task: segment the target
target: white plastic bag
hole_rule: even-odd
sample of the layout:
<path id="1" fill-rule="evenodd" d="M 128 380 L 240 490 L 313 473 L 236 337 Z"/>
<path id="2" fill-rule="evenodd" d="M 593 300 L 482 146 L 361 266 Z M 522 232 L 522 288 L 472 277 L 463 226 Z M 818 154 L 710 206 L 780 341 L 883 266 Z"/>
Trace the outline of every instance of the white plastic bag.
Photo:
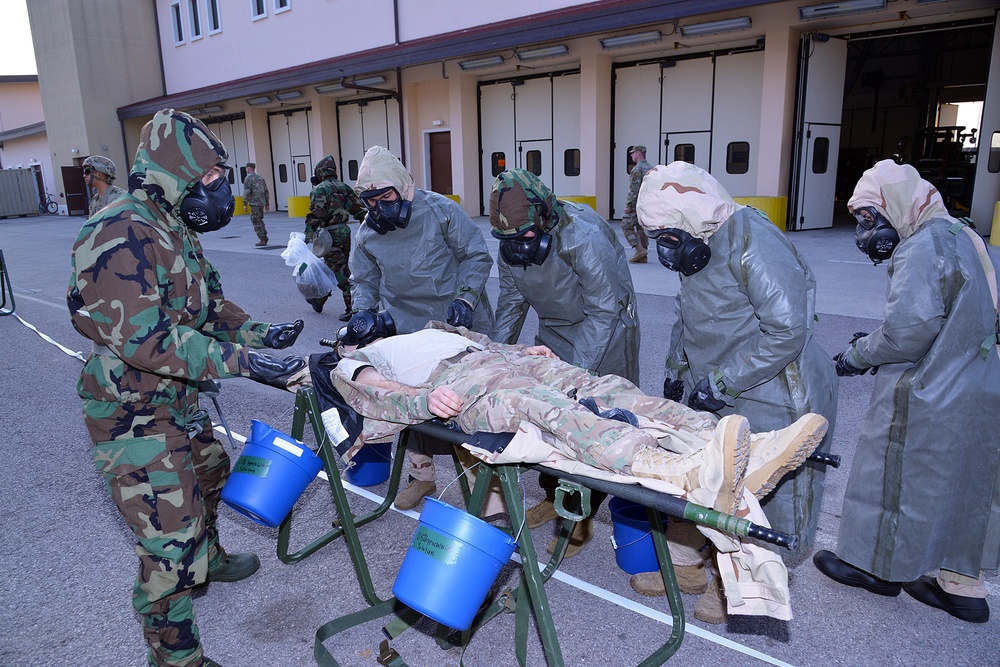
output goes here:
<path id="1" fill-rule="evenodd" d="M 323 298 L 329 296 L 337 286 L 337 282 L 335 274 L 321 259 L 317 258 L 306 244 L 304 234 L 299 232 L 292 232 L 287 246 L 281 255 L 287 265 L 293 268 L 293 274 L 297 286 L 301 294 L 307 299 Z"/>

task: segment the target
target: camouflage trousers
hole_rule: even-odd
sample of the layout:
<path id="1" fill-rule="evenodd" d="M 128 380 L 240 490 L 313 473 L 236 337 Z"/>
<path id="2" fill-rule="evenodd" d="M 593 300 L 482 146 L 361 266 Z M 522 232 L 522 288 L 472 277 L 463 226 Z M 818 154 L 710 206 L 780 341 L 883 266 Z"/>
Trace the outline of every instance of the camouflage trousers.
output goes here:
<path id="1" fill-rule="evenodd" d="M 225 555 L 219 543 L 216 521 L 220 493 L 229 473 L 230 461 L 220 442 L 213 437 L 211 421 L 205 411 L 192 408 L 182 411 L 171 405 L 123 404 L 85 401 L 85 423 L 94 442 L 94 464 L 104 477 L 110 496 L 136 537 L 139 566 L 132 595 L 134 609 L 140 614 L 151 667 L 188 667 L 202 664 L 203 656 L 191 598 L 192 589 L 206 582 L 209 568 L 220 564 Z"/>
<path id="2" fill-rule="evenodd" d="M 335 274 L 338 286 L 341 290 L 347 311 L 351 311 L 351 295 L 349 279 L 351 274 L 348 262 L 351 248 L 351 235 L 349 226 L 345 224 L 326 227 L 331 235 L 333 243 L 331 251 L 324 255 L 323 259 L 325 263 Z"/>
<path id="3" fill-rule="evenodd" d="M 513 348 L 508 350 L 473 352 L 454 363 L 443 362 L 430 379 L 435 386 L 446 385 L 462 397 L 464 405 L 456 420 L 464 431 L 516 432 L 521 421 L 528 421 L 553 437 L 553 444 L 565 455 L 589 465 L 616 472 L 629 473 L 634 454 L 639 448 L 660 447 L 685 455 L 700 451 L 715 430 L 715 418 L 669 400 L 648 396 L 628 380 L 615 375 L 597 376 L 568 363 L 540 356 L 527 356 Z M 669 423 L 673 426 L 668 442 L 629 424 L 600 417 L 581 405 L 577 400 L 592 397 L 602 409 L 619 407 L 648 418 Z"/>
<path id="4" fill-rule="evenodd" d="M 648 249 L 649 240 L 644 230 L 638 223 L 637 217 L 635 213 L 626 213 L 622 219 L 622 228 L 623 234 L 631 247 L 635 250 Z"/>
<path id="5" fill-rule="evenodd" d="M 268 238 L 267 231 L 264 223 L 263 214 L 264 216 L 263 206 L 257 205 L 249 205 L 251 222 L 253 226 L 254 231 L 258 237 L 259 241 L 263 242 L 267 242 Z"/>

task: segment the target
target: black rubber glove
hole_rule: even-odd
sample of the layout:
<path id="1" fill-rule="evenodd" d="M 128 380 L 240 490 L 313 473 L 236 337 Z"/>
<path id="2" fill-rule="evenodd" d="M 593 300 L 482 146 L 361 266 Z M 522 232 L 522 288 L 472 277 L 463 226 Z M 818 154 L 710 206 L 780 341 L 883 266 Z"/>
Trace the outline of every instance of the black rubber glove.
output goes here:
<path id="1" fill-rule="evenodd" d="M 671 378 L 672 377 L 667 376 L 664 381 L 663 388 L 663 398 L 677 402 L 681 402 L 684 394 L 684 385 L 683 381 Z"/>
<path id="2" fill-rule="evenodd" d="M 274 356 L 255 350 L 249 350 L 249 378 L 255 381 L 275 387 L 286 391 L 289 378 L 307 366 L 307 360 L 302 357 L 293 355 L 280 359 Z"/>
<path id="3" fill-rule="evenodd" d="M 853 342 L 842 352 L 833 358 L 836 363 L 836 375 L 843 377 L 848 376 L 863 375 L 871 368 L 857 365 L 853 351 Z"/>
<path id="4" fill-rule="evenodd" d="M 473 323 L 473 309 L 466 301 L 459 299 L 455 299 L 449 305 L 447 311 L 447 322 L 449 325 L 470 328 Z"/>
<path id="5" fill-rule="evenodd" d="M 688 406 L 695 410 L 713 412 L 715 412 L 723 408 L 726 404 L 714 382 L 707 377 L 699 381 L 695 386 L 688 399 Z"/>
<path id="6" fill-rule="evenodd" d="M 301 318 L 291 323 L 274 324 L 270 325 L 265 335 L 263 342 L 266 347 L 274 349 L 283 349 L 292 345 L 301 331 L 303 330 L 304 322 Z"/>

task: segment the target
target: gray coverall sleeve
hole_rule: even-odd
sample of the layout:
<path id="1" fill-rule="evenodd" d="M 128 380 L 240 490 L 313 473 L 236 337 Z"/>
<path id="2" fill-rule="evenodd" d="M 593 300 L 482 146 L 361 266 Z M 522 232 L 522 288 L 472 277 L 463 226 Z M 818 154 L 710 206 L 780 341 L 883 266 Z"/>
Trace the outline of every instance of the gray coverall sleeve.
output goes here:
<path id="1" fill-rule="evenodd" d="M 453 206 L 446 224 L 445 239 L 459 263 L 456 284 L 456 297 L 467 301 L 475 308 L 483 295 L 493 262 L 484 239 L 482 233 L 472 220 L 457 205 Z"/>
<path id="2" fill-rule="evenodd" d="M 349 259 L 352 307 L 355 312 L 379 306 L 380 300 L 380 294 L 381 270 L 371 255 L 359 244 L 351 254 Z"/>
<path id="3" fill-rule="evenodd" d="M 500 288 L 497 304 L 494 328 L 491 338 L 495 341 L 508 344 L 516 343 L 521 331 L 529 309 L 529 305 L 516 285 L 511 274 L 512 270 L 507 262 L 498 261 L 498 268 Z"/>
<path id="4" fill-rule="evenodd" d="M 807 338 L 809 308 L 806 283 L 802 268 L 796 259 L 782 246 L 766 242 L 766 237 L 743 234 L 741 230 L 735 230 L 734 237 L 747 239 L 742 250 L 734 243 L 729 265 L 737 282 L 741 284 L 758 320 L 759 330 L 731 351 L 721 369 L 728 394 L 734 396 L 771 379 L 800 355 Z"/>
<path id="5" fill-rule="evenodd" d="M 947 311 L 942 285 L 951 284 L 957 296 L 959 286 L 956 282 L 943 279 L 941 270 L 933 268 L 941 265 L 932 243 L 924 243 L 924 238 L 915 238 L 910 242 L 905 242 L 898 247 L 892 258 L 891 274 L 882 325 L 872 333 L 856 342 L 856 349 L 861 358 L 874 366 L 903 362 L 915 363 L 927 354 L 941 330 Z"/>
<path id="6" fill-rule="evenodd" d="M 581 368 L 594 371 L 598 368 L 618 327 L 622 326 L 620 319 L 622 305 L 618 301 L 618 286 L 613 284 L 614 278 L 603 267 L 617 266 L 613 247 L 609 244 L 600 246 L 592 243 L 583 243 L 572 249 L 571 265 L 578 278 L 581 288 L 585 318 L 577 330 L 573 346 L 573 359 L 568 361 Z"/>
<path id="7" fill-rule="evenodd" d="M 683 344 L 684 332 L 683 319 L 679 300 L 675 300 L 675 313 L 676 319 L 672 328 L 665 362 L 666 376 L 676 379 L 683 379 L 688 370 L 688 366 Z M 689 384 L 693 386 L 697 379 Z"/>

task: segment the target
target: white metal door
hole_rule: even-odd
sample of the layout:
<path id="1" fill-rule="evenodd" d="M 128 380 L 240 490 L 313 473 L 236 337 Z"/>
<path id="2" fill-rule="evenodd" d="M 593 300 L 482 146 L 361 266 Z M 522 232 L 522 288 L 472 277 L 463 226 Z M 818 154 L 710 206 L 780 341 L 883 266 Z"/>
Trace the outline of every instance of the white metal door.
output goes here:
<path id="1" fill-rule="evenodd" d="M 543 140 L 537 141 L 517 141 L 517 167 L 529 171 L 539 177 L 542 182 L 548 185 L 552 182 L 553 167 L 552 162 L 552 141 Z"/>
<path id="2" fill-rule="evenodd" d="M 309 196 L 312 188 L 311 179 L 313 170 L 311 157 L 307 155 L 292 156 L 292 188 L 295 196 Z"/>
<path id="3" fill-rule="evenodd" d="M 764 60 L 763 50 L 719 57 L 715 59 L 714 93 L 713 98 L 711 152 L 711 173 L 732 196 L 758 196 L 757 180 Z"/>
<path id="4" fill-rule="evenodd" d="M 206 125 L 220 140 L 226 148 L 229 155 L 228 163 L 234 168 L 231 176 L 231 187 L 235 196 L 243 196 L 242 183 L 245 164 L 250 160 L 247 139 L 245 119 L 241 118 L 233 120 L 211 123 Z"/>
<path id="5" fill-rule="evenodd" d="M 995 27 L 986 93 L 983 106 L 980 128 L 975 181 L 971 206 L 971 216 L 981 233 L 990 234 L 992 230 L 992 224 L 996 202 L 1000 201 L 1000 20 Z"/>
<path id="6" fill-rule="evenodd" d="M 481 141 L 483 214 L 489 215 L 489 194 L 496 176 L 503 171 L 516 166 L 516 149 L 514 137 L 514 117 L 513 86 L 505 82 L 489 85 L 483 85 L 479 87 L 480 103 Z"/>
<path id="7" fill-rule="evenodd" d="M 402 144 L 399 128 L 399 104 L 394 98 L 379 98 L 339 104 L 337 108 L 339 133 L 339 167 L 338 172 L 345 183 L 353 186 L 356 180 L 358 169 L 366 151 L 373 146 L 383 146 L 399 158 Z"/>
<path id="8" fill-rule="evenodd" d="M 615 69 L 614 81 L 615 91 L 613 167 L 612 172 L 613 196 L 610 218 L 621 218 L 629 186 L 629 148 L 634 145 L 645 145 L 647 149 L 647 161 L 660 162 L 660 140 L 660 65 L 655 63 Z"/>
<path id="9" fill-rule="evenodd" d="M 276 210 L 287 210 L 288 197 L 297 196 L 308 196 L 310 191 L 311 161 L 308 126 L 309 109 L 279 113 L 269 116 L 269 121 L 274 179 L 274 204 Z M 305 184 L 301 180 L 303 167 L 306 169 Z"/>
<path id="10" fill-rule="evenodd" d="M 585 157 L 580 154 L 580 74 L 553 77 L 552 82 L 553 110 L 553 190 L 557 197 L 585 194 L 580 190 L 579 164 Z"/>
<path id="11" fill-rule="evenodd" d="M 788 229 L 811 229 L 832 227 L 847 53 L 847 42 L 839 39 L 817 40 L 810 34 L 802 39 L 800 47 L 799 97 L 797 103 L 797 117 L 795 162 Z"/>
<path id="12" fill-rule="evenodd" d="M 664 156 L 660 164 L 667 164 L 676 161 L 686 161 L 708 171 L 710 170 L 710 158 L 711 134 L 709 130 L 697 132 L 680 132 L 664 133 L 661 152 Z"/>

